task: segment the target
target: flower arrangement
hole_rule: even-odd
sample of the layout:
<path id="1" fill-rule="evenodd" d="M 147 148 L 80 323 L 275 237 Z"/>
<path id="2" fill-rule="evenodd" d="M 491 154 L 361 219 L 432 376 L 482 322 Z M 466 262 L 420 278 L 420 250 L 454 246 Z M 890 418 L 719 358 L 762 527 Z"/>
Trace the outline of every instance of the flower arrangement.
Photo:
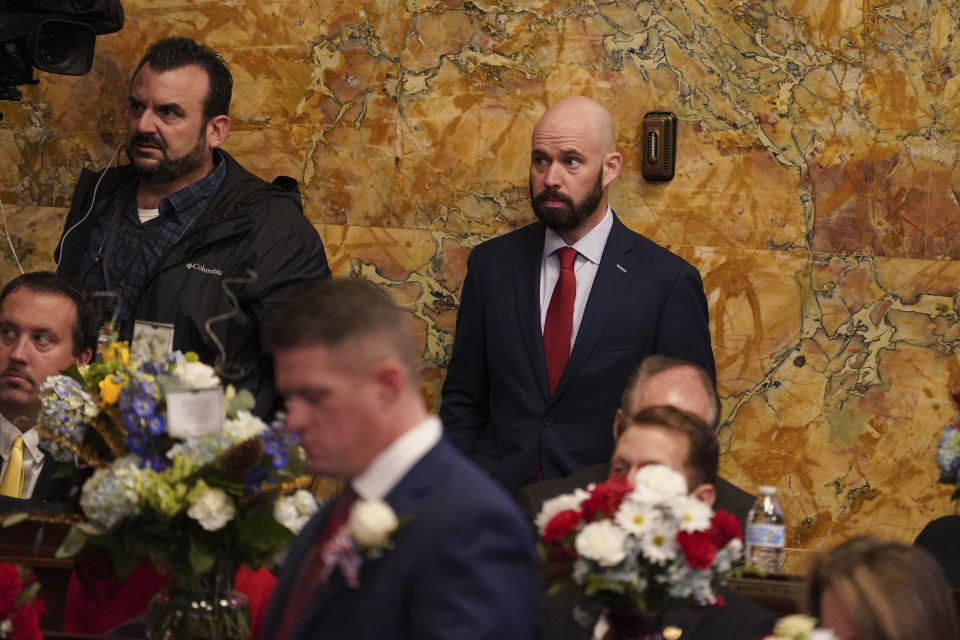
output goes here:
<path id="1" fill-rule="evenodd" d="M 943 430 L 937 448 L 936 459 L 940 473 L 939 482 L 955 485 L 955 490 L 951 497 L 951 501 L 960 499 L 960 415 L 956 415 L 952 420 Z M 950 394 L 955 405 L 960 409 L 960 392 Z"/>
<path id="2" fill-rule="evenodd" d="M 312 495 L 305 490 L 285 499 L 284 495 L 311 484 L 300 446 L 282 427 L 282 417 L 269 426 L 250 413 L 254 399 L 248 392 L 218 391 L 220 382 L 212 368 L 197 361 L 194 355 L 173 354 L 165 361 L 132 362 L 125 344 L 113 343 L 102 349 L 97 362 L 49 378 L 41 387 L 41 409 L 37 428 L 43 444 L 57 461 L 71 463 L 90 475 L 83 484 L 79 504 L 85 520 L 72 527 L 57 555 L 71 558 L 86 544 L 96 545 L 107 553 L 120 580 L 145 560 L 167 575 L 176 588 L 208 592 L 218 577 L 232 574 L 242 563 L 254 569 L 271 564 L 317 507 Z M 171 394 L 177 390 L 212 389 L 212 399 L 224 404 L 214 412 L 223 429 L 175 437 L 170 433 Z"/>
<path id="3" fill-rule="evenodd" d="M 684 476 L 663 465 L 645 465 L 628 478 L 613 476 L 606 482 L 554 498 L 546 502 L 536 520 L 541 538 L 539 545 L 542 572 L 552 592 L 573 589 L 578 601 L 577 619 L 584 625 L 597 618 L 595 637 L 601 637 L 609 621 L 618 617 L 662 614 L 668 606 L 689 600 L 698 605 L 722 605 L 722 597 L 715 594 L 713 586 L 716 581 L 731 572 L 742 551 L 739 521 L 733 515 L 721 510 L 716 511 L 688 494 Z"/>
<path id="4" fill-rule="evenodd" d="M 830 629 L 817 628 L 817 621 L 812 617 L 801 614 L 793 614 L 780 619 L 775 625 L 773 634 L 765 636 L 765 640 L 837 640 L 836 636 Z"/>
<path id="5" fill-rule="evenodd" d="M 47 612 L 43 599 L 37 597 L 40 586 L 31 572 L 15 565 L 3 562 L 0 566 L 0 638 L 11 640 L 40 640 L 42 636 L 39 623 L 39 616 Z"/>

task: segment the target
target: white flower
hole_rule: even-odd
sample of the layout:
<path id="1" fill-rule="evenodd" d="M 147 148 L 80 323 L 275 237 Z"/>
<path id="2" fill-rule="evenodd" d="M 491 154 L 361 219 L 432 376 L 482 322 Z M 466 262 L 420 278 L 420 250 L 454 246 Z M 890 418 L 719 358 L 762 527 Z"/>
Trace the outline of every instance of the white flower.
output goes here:
<path id="1" fill-rule="evenodd" d="M 703 531 L 709 529 L 713 512 L 711 508 L 701 501 L 690 496 L 685 496 L 671 503 L 671 509 L 679 521 L 679 528 L 684 531 L 689 532 Z"/>
<path id="2" fill-rule="evenodd" d="M 671 469 L 665 465 L 649 464 L 638 469 L 631 478 L 631 483 L 635 490 L 630 494 L 631 498 L 640 501 L 659 502 L 676 497 L 686 496 L 688 492 L 686 480 L 682 474 Z"/>
<path id="3" fill-rule="evenodd" d="M 796 614 L 783 617 L 776 624 L 774 628 L 774 633 L 780 636 L 784 636 L 788 638 L 797 638 L 802 637 L 815 629 L 816 625 L 816 620 L 809 616 L 801 614 Z"/>
<path id="4" fill-rule="evenodd" d="M 837 636 L 833 632 L 832 630 L 826 629 L 816 629 L 807 634 L 804 640 L 838 640 Z"/>
<path id="5" fill-rule="evenodd" d="M 659 526 L 662 520 L 659 510 L 648 503 L 634 501 L 626 498 L 621 504 L 614 518 L 617 524 L 629 533 L 639 536 L 655 526 Z"/>
<path id="6" fill-rule="evenodd" d="M 190 362 L 185 360 L 179 361 L 173 373 L 180 381 L 184 387 L 192 389 L 201 389 L 220 386 L 220 381 L 213 368 L 200 362 Z"/>
<path id="7" fill-rule="evenodd" d="M 188 516 L 194 519 L 207 531 L 215 531 L 221 529 L 235 516 L 236 512 L 233 502 L 222 489 L 213 488 L 204 492 L 187 511 Z"/>
<path id="8" fill-rule="evenodd" d="M 256 436 L 268 427 L 266 424 L 248 411 L 239 411 L 236 418 L 227 420 L 225 424 L 224 433 L 236 442 L 242 442 Z"/>
<path id="9" fill-rule="evenodd" d="M 542 536 L 546 526 L 557 514 L 567 510 L 578 510 L 582 502 L 589 496 L 588 492 L 578 487 L 573 493 L 561 495 L 545 501 L 541 509 L 534 522 Z"/>
<path id="10" fill-rule="evenodd" d="M 609 520 L 601 520 L 585 526 L 575 539 L 575 548 L 578 554 L 588 559 L 595 561 L 602 566 L 614 566 L 625 559 L 624 545 L 628 534 Z"/>
<path id="11" fill-rule="evenodd" d="M 274 507 L 274 516 L 277 521 L 295 533 L 299 533 L 308 520 L 317 510 L 317 503 L 312 493 L 304 489 L 300 489 L 292 495 L 279 498 Z"/>
<path id="12" fill-rule="evenodd" d="M 652 528 L 640 537 L 641 549 L 645 557 L 650 561 L 657 564 L 662 564 L 676 557 L 678 548 L 676 542 L 675 532 L 665 526 L 657 526 Z"/>
<path id="13" fill-rule="evenodd" d="M 347 522 L 347 530 L 359 548 L 366 549 L 373 549 L 385 547 L 390 536 L 398 528 L 398 519 L 392 508 L 385 502 L 381 500 L 360 500 L 353 506 Z"/>
<path id="14" fill-rule="evenodd" d="M 314 494 L 309 491 L 304 489 L 300 489 L 290 496 L 293 500 L 298 511 L 299 512 L 305 514 L 307 513 L 312 514 L 317 511 L 317 502 Z"/>

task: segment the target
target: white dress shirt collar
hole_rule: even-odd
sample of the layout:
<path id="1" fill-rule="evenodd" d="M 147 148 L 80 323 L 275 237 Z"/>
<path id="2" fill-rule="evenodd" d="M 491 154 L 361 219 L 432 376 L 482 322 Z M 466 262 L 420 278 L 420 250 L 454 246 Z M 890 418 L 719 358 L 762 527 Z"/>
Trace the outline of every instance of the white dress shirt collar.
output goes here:
<path id="1" fill-rule="evenodd" d="M 363 500 L 383 499 L 400 481 L 421 458 L 438 443 L 442 435 L 442 427 L 438 418 L 431 416 L 399 437 L 385 449 L 378 454 L 363 472 L 354 478 L 351 482 L 352 487 Z"/>
<path id="2" fill-rule="evenodd" d="M 595 265 L 599 265 L 608 237 L 613 225 L 613 215 L 610 206 L 608 205 L 605 215 L 597 225 L 571 246 L 582 256 Z M 544 243 L 544 258 L 553 254 L 557 249 L 568 246 L 561 236 L 554 230 L 547 228 Z"/>
<path id="3" fill-rule="evenodd" d="M 32 427 L 23 432 L 2 414 L 0 414 L 0 452 L 5 460 L 9 457 L 9 453 L 17 436 L 21 436 L 23 439 L 25 453 L 29 453 L 34 461 L 42 461 L 45 455 L 39 447 L 39 437 L 35 429 Z"/>
<path id="4" fill-rule="evenodd" d="M 24 446 L 23 455 L 23 471 L 24 477 L 23 486 L 20 497 L 26 499 L 32 496 L 45 461 L 45 454 L 39 447 L 39 436 L 36 429 L 32 427 L 23 432 L 3 415 L 0 413 L 0 453 L 3 457 L 3 461 L 0 467 L 0 478 L 6 469 L 14 441 L 17 436 L 22 436 Z"/>

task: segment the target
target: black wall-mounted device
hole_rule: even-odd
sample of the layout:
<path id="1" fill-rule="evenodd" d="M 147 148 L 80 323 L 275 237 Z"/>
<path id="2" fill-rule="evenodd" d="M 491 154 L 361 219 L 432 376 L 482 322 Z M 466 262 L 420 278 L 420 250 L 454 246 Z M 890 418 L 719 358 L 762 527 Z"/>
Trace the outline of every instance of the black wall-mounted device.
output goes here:
<path id="1" fill-rule="evenodd" d="M 669 181 L 674 177 L 675 171 L 677 128 L 677 118 L 673 113 L 664 111 L 651 111 L 644 116 L 642 130 L 642 174 L 645 179 L 656 181 Z"/>

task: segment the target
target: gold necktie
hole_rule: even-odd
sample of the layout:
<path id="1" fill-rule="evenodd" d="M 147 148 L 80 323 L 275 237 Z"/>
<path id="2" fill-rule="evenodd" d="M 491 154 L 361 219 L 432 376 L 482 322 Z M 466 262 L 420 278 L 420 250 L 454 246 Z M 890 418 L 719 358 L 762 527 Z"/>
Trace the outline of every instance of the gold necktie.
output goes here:
<path id="1" fill-rule="evenodd" d="M 0 495 L 15 498 L 20 498 L 23 486 L 23 442 L 22 437 L 17 436 L 13 443 L 8 464 L 6 469 L 0 482 Z"/>

